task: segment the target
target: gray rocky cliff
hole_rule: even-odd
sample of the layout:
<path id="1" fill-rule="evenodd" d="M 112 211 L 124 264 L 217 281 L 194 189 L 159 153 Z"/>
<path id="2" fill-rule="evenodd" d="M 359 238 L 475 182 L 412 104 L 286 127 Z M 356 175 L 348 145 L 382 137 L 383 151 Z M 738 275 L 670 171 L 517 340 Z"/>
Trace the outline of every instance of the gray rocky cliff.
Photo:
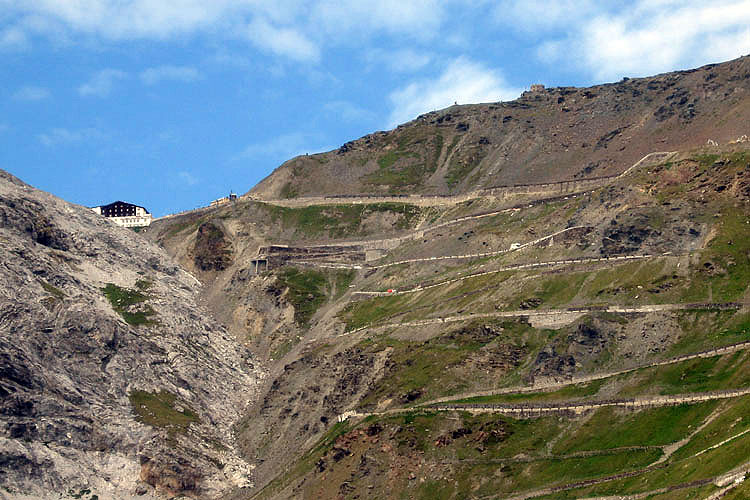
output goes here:
<path id="1" fill-rule="evenodd" d="M 73 205 L 27 185 L 0 170 L 0 498 L 61 498 L 76 494 L 80 498 L 143 498 L 180 495 L 211 499 L 227 488 L 249 485 L 252 466 L 240 459 L 231 429 L 255 394 L 263 372 L 246 351 L 197 302 L 201 284 L 191 275 L 177 266 L 161 249 L 129 230 L 117 226 L 84 207 Z"/>

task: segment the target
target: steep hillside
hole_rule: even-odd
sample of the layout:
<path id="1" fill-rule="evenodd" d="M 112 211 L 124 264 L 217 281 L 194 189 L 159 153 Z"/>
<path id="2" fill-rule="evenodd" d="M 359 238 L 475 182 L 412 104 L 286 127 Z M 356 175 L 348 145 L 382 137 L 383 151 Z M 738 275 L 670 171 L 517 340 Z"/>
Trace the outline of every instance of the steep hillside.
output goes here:
<path id="1" fill-rule="evenodd" d="M 158 242 L 185 268 L 192 272 L 207 284 L 204 294 L 205 301 L 218 315 L 240 342 L 247 343 L 259 356 L 277 358 L 287 351 L 300 336 L 309 320 L 295 314 L 294 305 L 306 302 L 310 294 L 317 301 L 340 295 L 347 290 L 354 273 L 350 270 L 322 269 L 309 280 L 296 279 L 292 276 L 256 275 L 253 261 L 262 247 L 274 244 L 295 245 L 325 244 L 332 241 L 345 242 L 379 241 L 382 237 L 395 237 L 411 234 L 410 230 L 441 213 L 443 209 L 388 203 L 288 208 L 244 199 L 230 205 L 198 211 L 157 221 L 144 233 L 145 237 Z M 294 292 L 286 292 L 289 284 L 293 285 Z"/>
<path id="2" fill-rule="evenodd" d="M 553 89 L 512 103 L 455 107 L 425 116 L 390 133 L 373 134 L 337 151 L 290 161 L 240 201 L 156 221 L 146 233 L 205 283 L 203 298 L 236 338 L 269 364 L 270 373 L 258 397 L 233 429 L 243 455 L 256 466 L 253 487 L 237 488 L 228 499 L 347 498 L 579 498 L 634 494 L 633 498 L 706 498 L 722 494 L 741 499 L 748 489 L 740 480 L 750 468 L 750 421 L 746 417 L 750 392 L 750 145 L 742 136 L 747 126 L 748 58 L 703 69 L 585 89 Z M 448 188 L 448 168 L 465 153 L 474 167 Z M 511 186 L 488 190 L 474 189 L 503 183 Z"/>
<path id="3" fill-rule="evenodd" d="M 367 194 L 453 194 L 500 185 L 538 183 L 616 174 L 650 152 L 691 149 L 706 144 L 708 139 L 724 144 L 750 132 L 750 56 L 732 61 L 648 78 L 628 79 L 616 83 L 584 88 L 561 87 L 525 93 L 516 101 L 471 105 L 459 105 L 426 114 L 391 131 L 374 133 L 345 144 L 335 151 L 297 157 L 285 163 L 250 191 L 248 195 L 261 200 L 292 199 L 316 196 Z"/>
<path id="4" fill-rule="evenodd" d="M 711 446 L 747 429 L 744 419 L 734 422 L 731 433 L 711 424 L 715 418 L 725 423 L 742 414 L 750 384 L 745 343 L 736 349 L 712 351 L 750 340 L 747 305 L 750 262 L 750 152 L 743 150 L 714 150 L 675 154 L 664 163 L 634 170 L 611 185 L 585 193 L 493 212 L 479 200 L 472 204 L 481 217 L 442 227 L 391 251 L 384 259 L 362 265 L 352 293 L 337 302 L 338 330 L 327 323 L 313 325 L 239 429 L 247 455 L 265 459 L 258 472 L 276 478 L 259 498 L 328 498 L 366 496 L 368 491 L 398 491 L 401 498 L 505 498 L 526 490 L 531 494 L 554 486 L 572 490 L 595 478 L 613 477 L 593 492 L 646 491 L 708 479 L 694 486 L 705 487 L 716 476 L 750 460 L 739 444 L 701 454 L 716 463 L 682 475 L 669 475 L 695 462 L 686 450 Z M 268 467 L 288 461 L 288 450 L 301 441 L 309 450 L 286 475 L 277 476 Z M 625 472 L 659 476 L 644 489 L 615 481 Z M 671 407 L 693 392 L 708 396 L 707 404 Z M 355 411 L 354 422 L 330 427 L 337 415 Z M 471 403 L 494 404 L 476 417 Z M 616 409 L 632 400 L 643 410 Z M 654 397 L 676 394 L 675 398 L 656 404 Z M 571 405 L 588 405 L 579 415 Z"/>
<path id="5" fill-rule="evenodd" d="M 250 485 L 251 466 L 239 456 L 231 428 L 255 393 L 263 373 L 246 349 L 238 345 L 197 301 L 202 288 L 198 280 L 177 266 L 165 252 L 130 230 L 120 228 L 84 207 L 72 205 L 27 185 L 0 170 L 0 334 L 0 498 L 160 498 L 178 495 L 211 499 L 227 488 Z"/>
<path id="6" fill-rule="evenodd" d="M 238 337 L 272 364 L 271 375 L 259 398 L 235 430 L 247 459 L 259 463 L 254 476 L 261 489 L 240 489 L 230 498 L 356 498 L 395 492 L 397 498 L 560 498 L 673 490 L 703 498 L 728 486 L 723 475 L 748 467 L 746 407 L 750 389 L 747 355 L 750 344 L 750 246 L 750 150 L 743 143 L 656 155 L 602 185 L 552 196 L 531 191 L 507 196 L 484 196 L 432 206 L 394 204 L 382 209 L 341 200 L 337 204 L 285 207 L 251 200 L 156 222 L 148 233 L 193 267 L 203 226 L 222 227 L 224 248 L 232 248 L 232 259 L 223 271 L 195 269 L 209 285 L 206 295 Z M 368 258 L 362 249 L 380 249 Z"/>

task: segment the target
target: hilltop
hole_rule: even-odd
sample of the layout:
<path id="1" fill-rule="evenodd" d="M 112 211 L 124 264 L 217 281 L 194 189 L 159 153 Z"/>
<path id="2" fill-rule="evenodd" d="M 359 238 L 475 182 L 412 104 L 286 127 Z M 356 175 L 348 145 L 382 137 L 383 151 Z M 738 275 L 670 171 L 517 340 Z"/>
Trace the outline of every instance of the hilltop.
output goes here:
<path id="1" fill-rule="evenodd" d="M 645 155 L 654 151 L 688 150 L 704 145 L 709 139 L 724 144 L 747 133 L 745 124 L 750 122 L 750 55 L 732 61 L 645 78 L 636 78 L 585 88 L 561 87 L 525 93 L 515 101 L 454 106 L 425 114 L 388 132 L 377 132 L 347 143 L 334 151 L 297 157 L 286 162 L 247 194 L 260 200 L 291 199 L 311 196 L 369 194 L 457 194 L 499 185 L 538 183 L 617 174 Z"/>

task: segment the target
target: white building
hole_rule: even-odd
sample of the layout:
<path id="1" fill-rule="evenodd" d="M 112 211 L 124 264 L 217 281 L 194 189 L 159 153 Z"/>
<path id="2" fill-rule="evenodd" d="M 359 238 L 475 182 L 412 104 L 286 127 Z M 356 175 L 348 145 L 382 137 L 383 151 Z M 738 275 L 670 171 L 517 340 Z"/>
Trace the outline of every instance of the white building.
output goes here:
<path id="1" fill-rule="evenodd" d="M 214 200 L 210 203 L 210 206 L 213 207 L 220 206 L 237 200 L 237 195 L 231 192 L 230 192 L 229 196 L 224 197 Z"/>
<path id="2" fill-rule="evenodd" d="M 117 224 L 124 227 L 142 227 L 149 226 L 153 220 L 153 216 L 148 212 L 146 208 L 121 201 L 117 201 L 107 205 L 94 207 L 91 209 L 98 214 L 107 218 Z"/>

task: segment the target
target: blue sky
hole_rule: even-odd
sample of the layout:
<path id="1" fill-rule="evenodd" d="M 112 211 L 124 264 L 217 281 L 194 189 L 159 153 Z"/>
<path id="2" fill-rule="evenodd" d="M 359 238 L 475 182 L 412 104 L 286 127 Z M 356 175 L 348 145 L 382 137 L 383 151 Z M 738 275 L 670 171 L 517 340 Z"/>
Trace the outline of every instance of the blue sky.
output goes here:
<path id="1" fill-rule="evenodd" d="M 515 99 L 530 83 L 582 86 L 720 62 L 750 53 L 750 0 L 679 1 L 669 0 L 596 1 L 582 0 L 379 0 L 275 0 L 0 0 L 0 166 L 35 186 L 74 202 L 90 206 L 122 199 L 144 205 L 158 216 L 203 205 L 231 190 L 243 194 L 285 160 L 302 153 L 329 150 L 372 131 L 385 130 L 425 112 L 453 104 Z"/>

